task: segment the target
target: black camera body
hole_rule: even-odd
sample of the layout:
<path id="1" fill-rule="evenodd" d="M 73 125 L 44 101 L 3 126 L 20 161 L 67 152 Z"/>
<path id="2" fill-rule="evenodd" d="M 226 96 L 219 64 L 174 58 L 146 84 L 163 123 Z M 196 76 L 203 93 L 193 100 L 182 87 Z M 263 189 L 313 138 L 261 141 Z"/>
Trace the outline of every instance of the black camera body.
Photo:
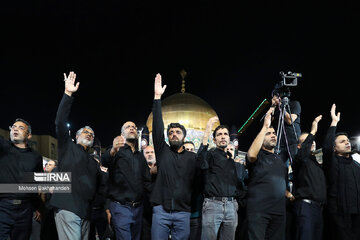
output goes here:
<path id="1" fill-rule="evenodd" d="M 289 71 L 288 73 L 285 73 L 281 71 L 280 73 L 281 79 L 282 77 L 281 85 L 284 86 L 297 86 L 297 79 L 298 77 L 302 77 L 302 74 L 300 73 L 294 73 Z"/>
<path id="2" fill-rule="evenodd" d="M 291 94 L 290 89 L 289 87 L 293 87 L 298 85 L 297 84 L 298 77 L 302 77 L 302 74 L 300 73 L 294 73 L 289 71 L 288 73 L 280 72 L 281 80 L 281 81 L 276 84 L 273 91 L 273 94 L 277 95 L 282 98 L 285 97 L 290 97 Z"/>

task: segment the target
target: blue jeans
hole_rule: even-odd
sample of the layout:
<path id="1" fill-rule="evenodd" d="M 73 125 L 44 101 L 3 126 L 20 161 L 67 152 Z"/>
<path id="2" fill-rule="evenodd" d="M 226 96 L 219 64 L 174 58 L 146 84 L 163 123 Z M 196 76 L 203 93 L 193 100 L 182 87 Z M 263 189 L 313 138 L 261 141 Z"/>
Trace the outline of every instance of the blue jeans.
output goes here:
<path id="1" fill-rule="evenodd" d="M 110 209 L 112 221 L 115 229 L 116 240 L 139 240 L 141 236 L 142 223 L 143 211 L 143 204 L 136 207 L 129 206 L 127 205 L 123 205 L 119 203 L 111 201 L 110 204 Z"/>
<path id="2" fill-rule="evenodd" d="M 14 204 L 12 200 L 2 199 L 0 201 L 0 240 L 7 240 L 10 235 L 11 240 L 29 239 L 31 232 L 32 228 L 32 224 L 33 208 L 30 200 L 24 203 L 18 204 Z"/>
<path id="3" fill-rule="evenodd" d="M 55 221 L 59 239 L 62 240 L 87 240 L 89 237 L 90 223 L 88 220 L 82 219 L 78 216 L 72 212 L 66 210 L 60 209 L 57 211 L 55 211 Z"/>
<path id="4" fill-rule="evenodd" d="M 308 203 L 301 200 L 296 200 L 294 206 L 295 213 L 296 219 L 296 240 L 313 240 L 322 239 L 323 223 L 323 207 L 314 205 L 315 204 Z"/>
<path id="5" fill-rule="evenodd" d="M 167 211 L 160 205 L 156 205 L 158 206 L 153 207 L 153 215 L 152 222 L 151 235 L 152 239 L 157 240 L 167 240 L 170 233 L 171 233 L 172 240 L 188 240 L 190 233 L 190 212 L 176 211 Z"/>
<path id="6" fill-rule="evenodd" d="M 228 239 L 235 239 L 235 235 L 236 229 L 238 222 L 238 217 L 237 212 L 238 208 L 238 204 L 236 200 L 229 201 L 227 200 L 221 201 L 205 198 L 204 200 L 202 214 L 202 228 L 201 239 L 205 240 Z"/>

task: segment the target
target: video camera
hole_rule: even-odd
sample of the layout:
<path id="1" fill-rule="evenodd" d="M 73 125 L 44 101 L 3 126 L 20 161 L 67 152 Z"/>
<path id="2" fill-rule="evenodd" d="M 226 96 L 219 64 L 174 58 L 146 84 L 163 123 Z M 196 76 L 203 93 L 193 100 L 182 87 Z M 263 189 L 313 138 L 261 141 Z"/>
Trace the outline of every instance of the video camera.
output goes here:
<path id="1" fill-rule="evenodd" d="M 290 97 L 290 88 L 288 87 L 292 87 L 297 86 L 297 83 L 298 77 L 302 77 L 302 74 L 300 73 L 294 73 L 289 71 L 288 73 L 281 72 L 280 71 L 281 81 L 276 84 L 273 91 L 273 95 L 277 95 L 282 98 L 283 97 Z"/>

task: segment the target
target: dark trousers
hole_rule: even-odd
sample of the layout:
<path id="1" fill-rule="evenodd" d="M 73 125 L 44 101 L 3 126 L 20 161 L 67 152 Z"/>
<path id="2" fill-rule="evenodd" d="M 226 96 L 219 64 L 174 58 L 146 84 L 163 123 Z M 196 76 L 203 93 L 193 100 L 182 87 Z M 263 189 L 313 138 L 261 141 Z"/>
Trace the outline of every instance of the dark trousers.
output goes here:
<path id="1" fill-rule="evenodd" d="M 201 219 L 202 221 L 201 215 L 200 217 L 192 218 L 190 218 L 190 236 L 189 240 L 199 240 L 201 239 L 202 223 Z"/>
<path id="2" fill-rule="evenodd" d="M 353 214 L 342 215 L 334 213 L 328 212 L 327 212 L 325 216 L 325 237 L 327 237 L 323 239 L 332 240 L 356 240 L 360 239 L 360 215 L 356 214 L 352 215 Z"/>
<path id="3" fill-rule="evenodd" d="M 52 240 L 56 240 L 58 239 L 58 235 L 56 227 L 55 219 L 54 218 L 54 214 L 53 210 L 46 207 L 45 207 L 43 211 L 42 210 L 41 220 L 41 224 L 40 239 L 42 240 L 46 240 L 50 239 Z"/>
<path id="4" fill-rule="evenodd" d="M 151 240 L 151 224 L 152 226 L 151 220 L 147 219 L 149 218 L 143 217 L 142 227 L 141 240 Z"/>
<path id="5" fill-rule="evenodd" d="M 301 200 L 296 200 L 294 204 L 295 221 L 296 227 L 296 240 L 321 240 L 323 231 L 323 207 L 308 203 Z"/>
<path id="6" fill-rule="evenodd" d="M 140 240 L 141 234 L 142 225 L 143 211 L 143 204 L 136 207 L 125 205 L 120 204 L 115 202 L 110 202 L 110 209 L 112 217 L 112 220 L 115 230 L 116 239 L 120 240 L 125 239 Z"/>
<path id="7" fill-rule="evenodd" d="M 102 238 L 106 230 L 107 224 L 107 220 L 106 213 L 104 208 L 99 208 L 101 209 L 92 209 L 90 221 L 90 227 L 89 240 L 95 240 L 96 238 L 96 232 L 98 233 L 99 239 L 103 239 Z"/>
<path id="8" fill-rule="evenodd" d="M 285 240 L 285 231 L 286 219 L 285 215 L 278 215 L 263 213 L 247 213 L 248 223 L 248 236 L 249 240 Z"/>
<path id="9" fill-rule="evenodd" d="M 7 240 L 10 235 L 11 240 L 28 240 L 31 234 L 32 227 L 32 223 L 33 209 L 31 201 L 27 201 L 23 203 L 16 204 L 11 200 L 4 199 L 0 199 L 0 240 Z"/>

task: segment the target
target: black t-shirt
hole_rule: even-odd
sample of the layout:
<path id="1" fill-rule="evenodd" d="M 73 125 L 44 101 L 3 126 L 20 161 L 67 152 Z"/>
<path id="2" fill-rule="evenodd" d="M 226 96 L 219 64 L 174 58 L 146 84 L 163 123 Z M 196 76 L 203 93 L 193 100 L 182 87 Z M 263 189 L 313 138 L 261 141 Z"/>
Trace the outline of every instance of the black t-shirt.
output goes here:
<path id="1" fill-rule="evenodd" d="M 247 213 L 252 213 L 261 212 L 271 214 L 276 214 L 281 215 L 285 214 L 285 196 L 286 184 L 287 168 L 284 162 L 280 159 L 279 155 L 277 155 L 261 149 L 258 154 L 256 161 L 252 163 L 247 160 L 247 164 L 249 171 L 248 199 L 247 208 Z"/>
<path id="2" fill-rule="evenodd" d="M 297 101 L 289 101 L 289 105 L 291 114 L 295 114 L 298 116 L 297 117 L 293 123 L 294 127 L 290 124 L 287 124 L 284 120 L 284 124 L 285 130 L 289 145 L 293 144 L 297 144 L 297 140 L 296 141 L 295 133 L 296 132 L 297 139 L 301 133 L 300 122 L 301 106 L 299 102 Z M 273 125 L 276 129 L 278 132 L 278 123 L 280 111 L 279 111 L 277 107 L 275 111 Z M 286 146 L 286 143 L 285 138 L 283 133 L 282 132 L 281 141 L 281 145 L 282 147 Z M 285 111 L 289 112 L 287 107 Z M 295 132 L 294 132 L 294 128 L 295 128 Z"/>

